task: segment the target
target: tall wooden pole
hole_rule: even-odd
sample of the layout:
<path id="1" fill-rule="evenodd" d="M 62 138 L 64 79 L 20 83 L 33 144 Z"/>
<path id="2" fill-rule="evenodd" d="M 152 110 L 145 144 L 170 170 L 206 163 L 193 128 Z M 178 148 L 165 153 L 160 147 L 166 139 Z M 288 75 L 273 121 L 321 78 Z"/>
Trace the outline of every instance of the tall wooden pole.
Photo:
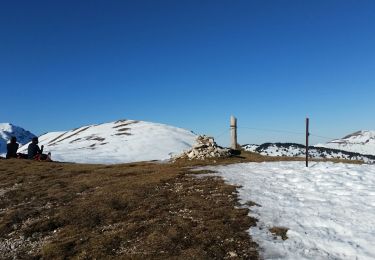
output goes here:
<path id="1" fill-rule="evenodd" d="M 236 150 L 237 148 L 237 119 L 233 116 L 232 115 L 230 121 L 231 137 L 231 149 Z"/>
<path id="2" fill-rule="evenodd" d="M 309 119 L 307 116 L 306 121 L 306 167 L 308 167 L 309 153 Z"/>

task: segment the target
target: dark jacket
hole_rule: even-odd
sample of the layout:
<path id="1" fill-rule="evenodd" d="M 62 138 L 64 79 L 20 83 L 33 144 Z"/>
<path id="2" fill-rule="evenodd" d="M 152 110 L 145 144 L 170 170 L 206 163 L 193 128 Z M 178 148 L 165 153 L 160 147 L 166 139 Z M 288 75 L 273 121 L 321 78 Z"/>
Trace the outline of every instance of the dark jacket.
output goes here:
<path id="1" fill-rule="evenodd" d="M 42 152 L 42 151 L 37 144 L 33 143 L 30 143 L 28 147 L 28 158 L 30 159 L 34 159 L 34 158 L 37 154 L 41 154 Z"/>
<path id="2" fill-rule="evenodd" d="M 7 159 L 12 158 L 17 158 L 17 151 L 19 147 L 19 144 L 17 143 L 8 143 L 7 146 L 7 152 L 6 157 Z"/>

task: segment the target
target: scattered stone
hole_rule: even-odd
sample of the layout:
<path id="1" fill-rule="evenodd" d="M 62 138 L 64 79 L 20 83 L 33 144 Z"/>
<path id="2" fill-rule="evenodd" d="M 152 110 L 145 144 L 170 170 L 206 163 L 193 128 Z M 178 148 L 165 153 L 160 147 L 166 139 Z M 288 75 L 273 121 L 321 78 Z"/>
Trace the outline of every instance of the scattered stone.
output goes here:
<path id="1" fill-rule="evenodd" d="M 231 251 L 228 253 L 230 258 L 233 258 L 238 257 L 238 254 L 235 252 Z"/>

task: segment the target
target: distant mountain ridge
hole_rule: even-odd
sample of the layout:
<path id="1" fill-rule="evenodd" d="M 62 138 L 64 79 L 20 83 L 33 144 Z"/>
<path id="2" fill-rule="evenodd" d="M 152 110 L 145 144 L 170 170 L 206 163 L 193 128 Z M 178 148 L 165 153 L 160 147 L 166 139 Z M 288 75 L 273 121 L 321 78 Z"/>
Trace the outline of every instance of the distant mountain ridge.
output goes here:
<path id="1" fill-rule="evenodd" d="M 305 152 L 306 148 L 304 145 L 293 143 L 265 143 L 261 145 L 250 144 L 244 145 L 243 148 L 248 151 L 255 152 L 268 156 L 275 156 L 298 157 L 305 157 Z M 309 157 L 319 159 L 336 159 L 355 160 L 359 160 L 363 161 L 367 163 L 375 163 L 375 155 L 365 155 L 358 153 L 351 152 L 323 147 L 309 146 Z"/>
<path id="2" fill-rule="evenodd" d="M 5 156 L 7 148 L 6 149 L 7 144 L 10 140 L 11 137 L 14 136 L 17 138 L 17 141 L 20 145 L 21 146 L 31 141 L 31 139 L 36 136 L 35 135 L 21 127 L 13 125 L 14 124 L 8 123 L 0 123 L 0 154 L 1 156 Z"/>
<path id="3" fill-rule="evenodd" d="M 363 154 L 374 155 L 375 157 L 375 131 L 365 130 L 361 130 L 348 135 L 340 139 L 335 139 L 327 143 L 314 145 L 318 147 L 323 147 L 342 150 L 346 151 L 359 153 Z"/>
<path id="4" fill-rule="evenodd" d="M 94 125 L 89 125 L 80 127 L 73 130 L 47 133 L 39 137 L 39 145 L 44 145 L 44 152 L 52 152 L 52 160 L 81 163 L 102 163 L 106 164 L 169 159 L 173 155 L 181 154 L 185 150 L 190 149 L 195 142 L 197 136 L 190 131 L 172 126 L 162 124 L 132 120 L 118 120 L 118 121 Z M 27 144 L 20 149 L 21 152 L 27 152 Z"/>

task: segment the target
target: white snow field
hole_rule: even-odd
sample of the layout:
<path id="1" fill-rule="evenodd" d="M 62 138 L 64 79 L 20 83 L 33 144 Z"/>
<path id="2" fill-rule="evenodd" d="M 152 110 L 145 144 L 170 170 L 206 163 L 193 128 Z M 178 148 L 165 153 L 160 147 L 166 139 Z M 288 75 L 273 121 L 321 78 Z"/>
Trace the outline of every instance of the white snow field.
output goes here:
<path id="1" fill-rule="evenodd" d="M 141 121 L 129 120 L 119 120 L 119 121 L 95 125 L 84 126 L 79 128 L 68 131 L 56 132 L 50 132 L 39 137 L 39 146 L 44 145 L 44 153 L 51 152 L 53 160 L 65 162 L 110 164 L 169 159 L 173 155 L 179 154 L 186 150 L 190 149 L 195 142 L 197 136 L 190 131 L 184 129 L 162 124 Z M 27 153 L 28 143 L 19 149 L 19 152 Z"/>
<path id="2" fill-rule="evenodd" d="M 321 162 L 312 162 L 311 167 L 306 168 L 304 162 L 274 162 L 270 163 L 247 163 L 224 166 L 204 167 L 204 169 L 212 170 L 231 184 L 240 185 L 238 189 L 241 202 L 253 201 L 261 206 L 250 207 L 250 215 L 259 219 L 257 227 L 251 228 L 249 231 L 255 241 L 260 245 L 262 256 L 266 259 L 375 259 L 375 165 L 361 165 Z M 288 239 L 284 241 L 280 238 L 275 239 L 269 231 L 270 227 L 285 227 L 289 229 L 287 233 Z"/>

